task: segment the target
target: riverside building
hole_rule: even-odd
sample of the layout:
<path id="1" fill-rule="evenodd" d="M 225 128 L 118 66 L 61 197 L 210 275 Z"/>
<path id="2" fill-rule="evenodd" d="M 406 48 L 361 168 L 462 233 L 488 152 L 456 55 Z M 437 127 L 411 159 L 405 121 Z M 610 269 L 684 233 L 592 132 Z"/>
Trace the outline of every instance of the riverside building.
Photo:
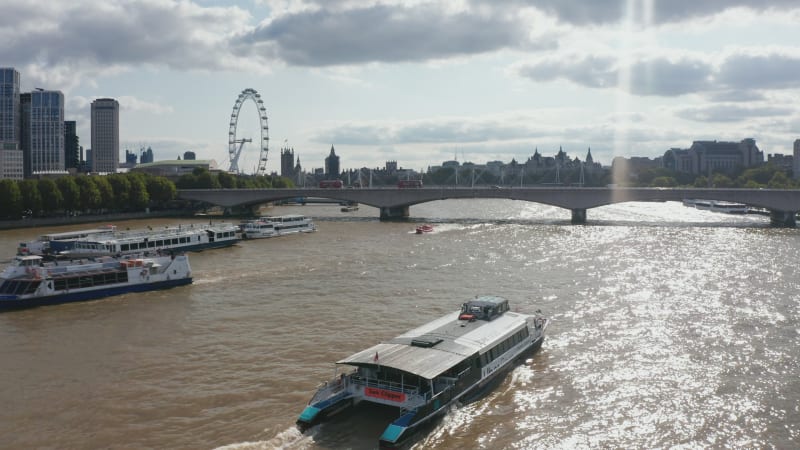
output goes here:
<path id="1" fill-rule="evenodd" d="M 99 173 L 115 173 L 119 165 L 119 104 L 116 99 L 106 98 L 93 100 L 91 107 L 91 126 L 92 172 Z"/>
<path id="2" fill-rule="evenodd" d="M 0 179 L 22 179 L 24 174 L 23 153 L 19 146 L 20 120 L 20 74 L 13 68 L 0 68 Z"/>

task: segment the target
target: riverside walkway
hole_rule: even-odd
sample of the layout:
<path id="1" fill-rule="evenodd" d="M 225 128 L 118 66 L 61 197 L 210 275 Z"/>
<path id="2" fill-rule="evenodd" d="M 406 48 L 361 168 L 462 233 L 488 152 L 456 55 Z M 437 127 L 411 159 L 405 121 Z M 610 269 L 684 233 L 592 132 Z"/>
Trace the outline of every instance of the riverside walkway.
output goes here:
<path id="1" fill-rule="evenodd" d="M 576 224 L 585 223 L 588 209 L 611 204 L 634 201 L 643 202 L 681 201 L 685 199 L 700 199 L 735 202 L 770 211 L 771 223 L 776 226 L 796 227 L 796 213 L 800 210 L 800 190 L 688 188 L 630 188 L 547 186 L 523 187 L 434 187 L 400 189 L 393 187 L 342 189 L 308 188 L 276 189 L 206 189 L 178 190 L 178 197 L 185 200 L 200 201 L 224 207 L 250 206 L 283 200 L 301 198 L 324 198 L 347 202 L 354 202 L 379 208 L 381 220 L 398 219 L 410 216 L 410 207 L 416 204 L 447 199 L 486 199 L 491 198 L 527 201 L 560 207 L 571 211 L 571 221 Z"/>

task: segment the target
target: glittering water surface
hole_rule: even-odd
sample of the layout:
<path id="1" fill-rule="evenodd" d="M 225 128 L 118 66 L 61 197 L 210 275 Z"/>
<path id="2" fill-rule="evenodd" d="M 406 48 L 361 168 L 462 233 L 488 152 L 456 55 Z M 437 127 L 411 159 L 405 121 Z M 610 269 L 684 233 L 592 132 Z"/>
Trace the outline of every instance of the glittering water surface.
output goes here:
<path id="1" fill-rule="evenodd" d="M 800 230 L 771 228 L 762 216 L 733 216 L 690 209 L 676 203 L 629 203 L 588 210 L 588 225 L 569 226 L 569 211 L 525 202 L 473 200 L 437 202 L 412 206 L 413 223 L 379 223 L 376 210 L 365 206 L 355 213 L 341 213 L 338 206 L 281 207 L 272 213 L 301 213 L 317 217 L 318 233 L 240 243 L 237 247 L 190 254 L 196 282 L 178 289 L 0 314 L 0 448 L 157 448 L 296 449 L 371 448 L 396 411 L 367 406 L 300 435 L 292 426 L 317 384 L 332 375 L 332 362 L 457 308 L 464 299 L 486 293 L 506 296 L 517 311 L 531 312 L 540 308 L 553 319 L 544 347 L 527 363 L 516 368 L 484 399 L 451 411 L 422 435 L 415 448 L 797 448 L 800 444 L 800 384 L 797 263 L 800 252 Z M 12 256 L 16 243 L 53 229 L 0 231 L 0 258 Z M 433 222 L 434 233 L 414 235 L 416 222 Z M 117 226 L 164 225 L 175 221 L 125 222 Z"/>

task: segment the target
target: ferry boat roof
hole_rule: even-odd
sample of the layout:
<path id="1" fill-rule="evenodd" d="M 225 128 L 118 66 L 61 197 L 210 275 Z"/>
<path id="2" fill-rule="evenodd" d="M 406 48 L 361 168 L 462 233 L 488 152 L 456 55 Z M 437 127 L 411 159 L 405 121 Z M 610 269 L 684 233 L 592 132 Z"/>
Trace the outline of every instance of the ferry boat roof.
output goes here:
<path id="1" fill-rule="evenodd" d="M 483 353 L 524 325 L 528 315 L 507 311 L 491 320 L 458 320 L 462 311 L 457 311 L 402 334 L 387 342 L 378 344 L 339 361 L 336 363 L 357 366 L 384 366 L 407 372 L 428 379 L 432 379 L 477 353 Z M 481 304 L 495 305 L 506 300 L 498 297 L 482 297 L 467 302 L 471 305 Z"/>

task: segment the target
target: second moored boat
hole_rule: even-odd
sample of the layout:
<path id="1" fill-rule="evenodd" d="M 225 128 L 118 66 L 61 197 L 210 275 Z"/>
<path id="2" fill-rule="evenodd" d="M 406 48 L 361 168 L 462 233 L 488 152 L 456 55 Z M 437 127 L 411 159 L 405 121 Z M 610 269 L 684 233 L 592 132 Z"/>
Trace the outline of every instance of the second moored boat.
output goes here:
<path id="1" fill-rule="evenodd" d="M 298 215 L 284 215 L 282 216 L 264 216 L 257 219 L 244 222 L 240 225 L 243 238 L 248 239 L 266 238 L 295 233 L 303 233 L 314 232 L 316 229 L 312 220 L 306 216 Z"/>

